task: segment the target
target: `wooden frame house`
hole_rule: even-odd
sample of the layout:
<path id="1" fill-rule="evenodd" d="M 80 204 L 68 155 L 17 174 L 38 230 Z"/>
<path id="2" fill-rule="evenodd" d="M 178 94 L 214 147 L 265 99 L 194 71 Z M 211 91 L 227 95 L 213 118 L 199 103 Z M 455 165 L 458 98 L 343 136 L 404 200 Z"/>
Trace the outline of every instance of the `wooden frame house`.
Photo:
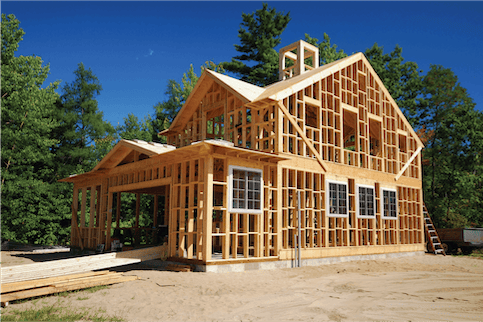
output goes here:
<path id="1" fill-rule="evenodd" d="M 315 265 L 328 259 L 394 254 L 413 254 L 424 251 L 423 206 L 421 156 L 422 143 L 363 54 L 358 53 L 319 68 L 318 48 L 302 41 L 280 49 L 280 81 L 263 88 L 208 70 L 204 71 L 191 94 L 168 130 L 160 133 L 167 137 L 167 145 L 121 140 L 91 172 L 62 179 L 74 183 L 74 199 L 72 223 L 72 245 L 93 248 L 102 242 L 109 249 L 113 230 L 112 223 L 120 221 L 120 193 L 144 194 L 154 195 L 153 227 L 140 227 L 137 221 L 132 229 L 147 235 L 166 229 L 169 260 L 194 264 L 204 271 L 256 269 L 292 266 L 298 249 L 303 265 Z M 157 200 L 164 200 L 162 208 Z"/>

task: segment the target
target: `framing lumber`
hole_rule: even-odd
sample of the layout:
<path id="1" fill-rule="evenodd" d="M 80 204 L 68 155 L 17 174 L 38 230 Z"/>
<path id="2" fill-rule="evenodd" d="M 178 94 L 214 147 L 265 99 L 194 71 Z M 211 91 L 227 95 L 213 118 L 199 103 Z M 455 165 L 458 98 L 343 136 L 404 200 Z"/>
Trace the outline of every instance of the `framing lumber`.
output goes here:
<path id="1" fill-rule="evenodd" d="M 107 278 L 101 279 L 87 280 L 77 283 L 64 285 L 60 284 L 55 284 L 52 286 L 48 286 L 32 289 L 21 291 L 14 292 L 7 294 L 1 294 L 1 303 L 7 303 L 11 301 L 52 294 L 68 291 L 83 289 L 91 287 L 104 285 L 108 285 L 130 281 L 138 279 L 138 276 L 119 276 L 111 277 L 107 274 Z"/>
<path id="2" fill-rule="evenodd" d="M 410 165 L 413 161 L 418 155 L 422 149 L 422 146 L 419 146 L 415 152 L 414 152 L 410 158 L 399 172 L 395 177 L 395 181 L 397 181 L 402 175 Z"/>
<path id="3" fill-rule="evenodd" d="M 301 237 L 302 257 L 307 258 L 393 252 L 418 251 L 424 243 L 422 212 L 422 167 L 419 159 L 423 145 L 363 54 L 359 53 L 317 68 L 317 48 L 300 41 L 283 48 L 279 54 L 282 76 L 290 78 L 262 88 L 207 70 L 202 75 L 169 129 L 162 132 L 170 146 L 151 146 L 142 140 L 124 141 L 102 160 L 94 171 L 62 180 L 75 183 L 75 189 L 82 191 L 80 227 L 73 228 L 74 240 L 91 248 L 99 243 L 110 242 L 112 221 L 113 194 L 117 193 L 116 227 L 119 227 L 121 192 L 137 194 L 135 230 L 149 233 L 153 228 L 139 227 L 139 194 L 155 195 L 154 224 L 168 230 L 168 243 L 160 254 L 169 249 L 168 256 L 182 262 L 199 264 L 248 262 L 291 258 L 296 238 Z M 262 180 L 257 185 L 255 173 L 247 182 L 256 188 L 239 189 L 246 182 L 234 182 L 229 172 L 230 167 L 248 168 L 261 175 Z M 241 197 L 239 207 L 234 205 L 232 195 L 235 191 L 240 196 L 249 191 L 253 197 L 251 207 L 259 200 L 262 205 L 259 209 L 245 207 Z M 157 222 L 157 194 L 166 196 L 164 223 Z M 300 227 L 296 223 L 294 196 L 300 194 L 299 205 L 303 220 Z M 99 206 L 96 213 L 99 223 L 92 227 L 94 198 Z M 315 58 L 314 66 L 305 65 L 304 60 L 309 57 Z M 285 59 L 295 60 L 293 66 L 285 68 Z M 91 219 L 87 228 L 86 220 L 89 204 Z M 89 189 L 92 195 L 90 200 L 85 200 Z M 383 198 L 389 192 L 392 198 Z"/>
<path id="4" fill-rule="evenodd" d="M 326 173 L 327 170 L 327 166 L 318 152 L 313 146 L 310 142 L 305 134 L 302 130 L 289 112 L 286 108 L 282 103 L 283 102 L 278 101 L 277 104 L 280 109 L 285 115 L 290 122 L 294 127 L 307 146 L 314 155 L 322 168 Z"/>
<path id="5" fill-rule="evenodd" d="M 111 273 L 108 271 L 100 271 L 96 272 L 90 271 L 90 272 L 75 274 L 67 275 L 59 277 L 44 278 L 40 279 L 17 282 L 7 283 L 1 285 L 1 292 L 2 294 L 16 291 L 23 290 L 45 286 L 47 286 L 59 281 L 72 281 L 87 277 L 106 275 Z"/>

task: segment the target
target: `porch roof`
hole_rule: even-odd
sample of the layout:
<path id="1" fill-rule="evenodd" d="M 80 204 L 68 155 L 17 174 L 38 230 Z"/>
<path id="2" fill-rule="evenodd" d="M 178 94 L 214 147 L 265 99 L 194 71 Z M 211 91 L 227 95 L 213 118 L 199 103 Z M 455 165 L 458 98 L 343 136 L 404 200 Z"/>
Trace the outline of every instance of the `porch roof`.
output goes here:
<path id="1" fill-rule="evenodd" d="M 227 156 L 265 162 L 276 163 L 279 161 L 290 159 L 285 156 L 243 148 L 233 146 L 233 143 L 221 140 L 208 140 L 195 142 L 190 145 L 176 149 L 172 146 L 159 144 L 155 145 L 143 141 L 121 140 L 92 170 L 86 173 L 73 175 L 59 180 L 61 182 L 78 182 L 98 176 L 107 176 L 111 171 L 122 172 L 126 166 L 126 172 L 130 171 L 127 168 L 131 169 L 133 164 L 140 162 L 139 166 L 142 167 L 145 160 L 141 160 L 119 165 L 133 150 L 144 153 L 151 159 L 156 158 L 156 161 L 162 163 L 175 163 L 182 160 L 190 159 L 197 155 L 216 155 Z"/>

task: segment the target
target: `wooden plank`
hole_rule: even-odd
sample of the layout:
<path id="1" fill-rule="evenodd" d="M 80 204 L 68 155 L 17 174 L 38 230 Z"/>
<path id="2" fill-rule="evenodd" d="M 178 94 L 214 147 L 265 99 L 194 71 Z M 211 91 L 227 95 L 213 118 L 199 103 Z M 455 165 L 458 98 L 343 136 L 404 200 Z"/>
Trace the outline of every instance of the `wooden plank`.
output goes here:
<path id="1" fill-rule="evenodd" d="M 141 261 L 140 259 L 132 258 L 112 258 L 110 259 L 99 259 L 87 262 L 51 263 L 54 262 L 68 261 L 66 260 L 56 261 L 41 263 L 45 265 L 34 270 L 25 270 L 20 266 L 16 266 L 20 269 L 16 271 L 5 271 L 2 267 L 2 275 L 1 277 L 2 283 L 6 283 L 44 278 L 85 272 L 119 266 L 133 264 Z M 52 263 L 53 267 L 48 266 Z M 23 266 L 29 266 L 28 264 Z M 111 253 L 115 255 L 116 253 Z"/>
<path id="2" fill-rule="evenodd" d="M 289 112 L 283 104 L 279 101 L 278 100 L 278 105 L 287 118 L 292 124 L 298 133 L 305 143 L 306 145 L 314 155 L 322 168 L 325 172 L 327 171 L 327 167 L 325 163 L 318 152 L 313 146 L 308 139 L 305 134 L 302 130 Z"/>
<path id="3" fill-rule="evenodd" d="M 305 96 L 304 94 L 304 99 L 305 103 L 307 103 L 311 105 L 316 106 L 320 108 L 322 104 L 321 101 L 308 96 Z"/>
<path id="4" fill-rule="evenodd" d="M 110 274 L 108 274 L 97 276 L 92 276 L 80 278 L 72 280 L 63 280 L 61 276 L 59 279 L 50 285 L 48 286 L 53 286 L 57 288 L 65 286 L 78 284 L 87 282 L 91 282 L 100 281 L 108 279 L 116 279 L 123 276 L 123 273 L 115 272 L 110 272 Z"/>
<path id="5" fill-rule="evenodd" d="M 150 247 L 132 250 L 130 251 L 126 251 L 115 253 L 116 255 L 116 259 L 120 259 L 124 258 L 129 259 L 137 259 L 141 261 L 144 261 L 156 259 L 160 259 L 162 254 L 166 251 L 167 245 L 161 245 L 163 246 Z"/>
<path id="6" fill-rule="evenodd" d="M 60 280 L 61 279 L 66 281 L 70 281 L 84 277 L 88 277 L 109 274 L 109 271 L 101 271 L 95 272 L 91 271 L 91 272 L 67 275 L 59 277 L 54 277 L 32 280 L 16 282 L 1 284 L 1 293 L 7 293 L 22 290 L 50 285 Z"/>
<path id="7" fill-rule="evenodd" d="M 58 287 L 49 286 L 35 289 L 16 292 L 4 295 L 1 296 L 1 302 L 9 302 L 15 300 L 24 299 L 33 297 L 46 295 L 75 290 L 93 287 L 95 286 L 108 285 L 130 281 L 138 279 L 138 276 L 122 276 L 124 277 L 111 278 L 99 281 L 85 282 L 77 284 Z"/>
<path id="8" fill-rule="evenodd" d="M 149 188 L 161 186 L 171 184 L 172 178 L 170 177 L 166 177 L 168 178 L 164 178 L 146 181 L 135 183 L 126 184 L 113 187 L 110 188 L 110 192 L 132 191 Z"/>

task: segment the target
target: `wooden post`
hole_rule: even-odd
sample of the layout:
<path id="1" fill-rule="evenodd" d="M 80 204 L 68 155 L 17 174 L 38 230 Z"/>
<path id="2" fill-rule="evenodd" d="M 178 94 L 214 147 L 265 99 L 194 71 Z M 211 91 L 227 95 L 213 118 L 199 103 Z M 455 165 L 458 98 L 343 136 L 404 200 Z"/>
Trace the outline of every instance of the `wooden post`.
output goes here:
<path id="1" fill-rule="evenodd" d="M 85 218 L 86 212 L 87 194 L 87 187 L 83 187 L 82 189 L 82 193 L 81 210 L 81 215 L 80 224 L 81 228 L 85 228 Z"/>
<path id="2" fill-rule="evenodd" d="M 78 197 L 78 188 L 74 186 L 73 193 L 72 209 L 71 228 L 71 245 L 73 246 L 77 246 L 76 239 L 81 236 L 77 236 L 78 227 L 77 222 L 77 217 Z"/>
<path id="3" fill-rule="evenodd" d="M 96 191 L 96 186 L 91 186 L 90 191 L 91 191 L 90 200 L 90 215 L 89 222 L 88 239 L 88 243 L 87 243 L 89 248 L 92 248 L 96 246 L 94 241 L 93 238 L 94 225 L 95 211 Z"/>
<path id="4" fill-rule="evenodd" d="M 121 193 L 119 190 L 116 195 L 116 228 L 120 228 L 120 221 L 121 203 Z"/>
<path id="5" fill-rule="evenodd" d="M 212 155 L 206 155 L 204 167 L 205 169 L 204 190 L 204 207 L 203 230 L 203 258 L 205 262 L 211 260 L 212 250 L 212 233 L 213 199 L 213 164 L 214 160 Z"/>
<path id="6" fill-rule="evenodd" d="M 110 249 L 111 241 L 112 218 L 113 198 L 113 194 L 112 192 L 108 192 L 107 212 L 106 239 L 106 246 L 105 244 L 106 249 Z"/>
<path id="7" fill-rule="evenodd" d="M 140 193 L 136 193 L 136 212 L 135 221 L 134 238 L 134 245 L 137 245 L 139 241 L 139 224 L 140 206 Z"/>
<path id="8" fill-rule="evenodd" d="M 274 243 L 275 253 L 278 257 L 280 251 L 283 247 L 282 243 L 283 239 L 282 237 L 283 231 L 282 229 L 283 225 L 283 217 L 282 213 L 283 213 L 282 209 L 283 205 L 282 200 L 283 200 L 282 196 L 283 192 L 282 188 L 283 177 L 282 179 L 283 173 L 283 169 L 281 164 L 277 162 L 277 176 L 276 180 L 277 188 L 276 212 L 274 218 L 275 238 Z"/>

